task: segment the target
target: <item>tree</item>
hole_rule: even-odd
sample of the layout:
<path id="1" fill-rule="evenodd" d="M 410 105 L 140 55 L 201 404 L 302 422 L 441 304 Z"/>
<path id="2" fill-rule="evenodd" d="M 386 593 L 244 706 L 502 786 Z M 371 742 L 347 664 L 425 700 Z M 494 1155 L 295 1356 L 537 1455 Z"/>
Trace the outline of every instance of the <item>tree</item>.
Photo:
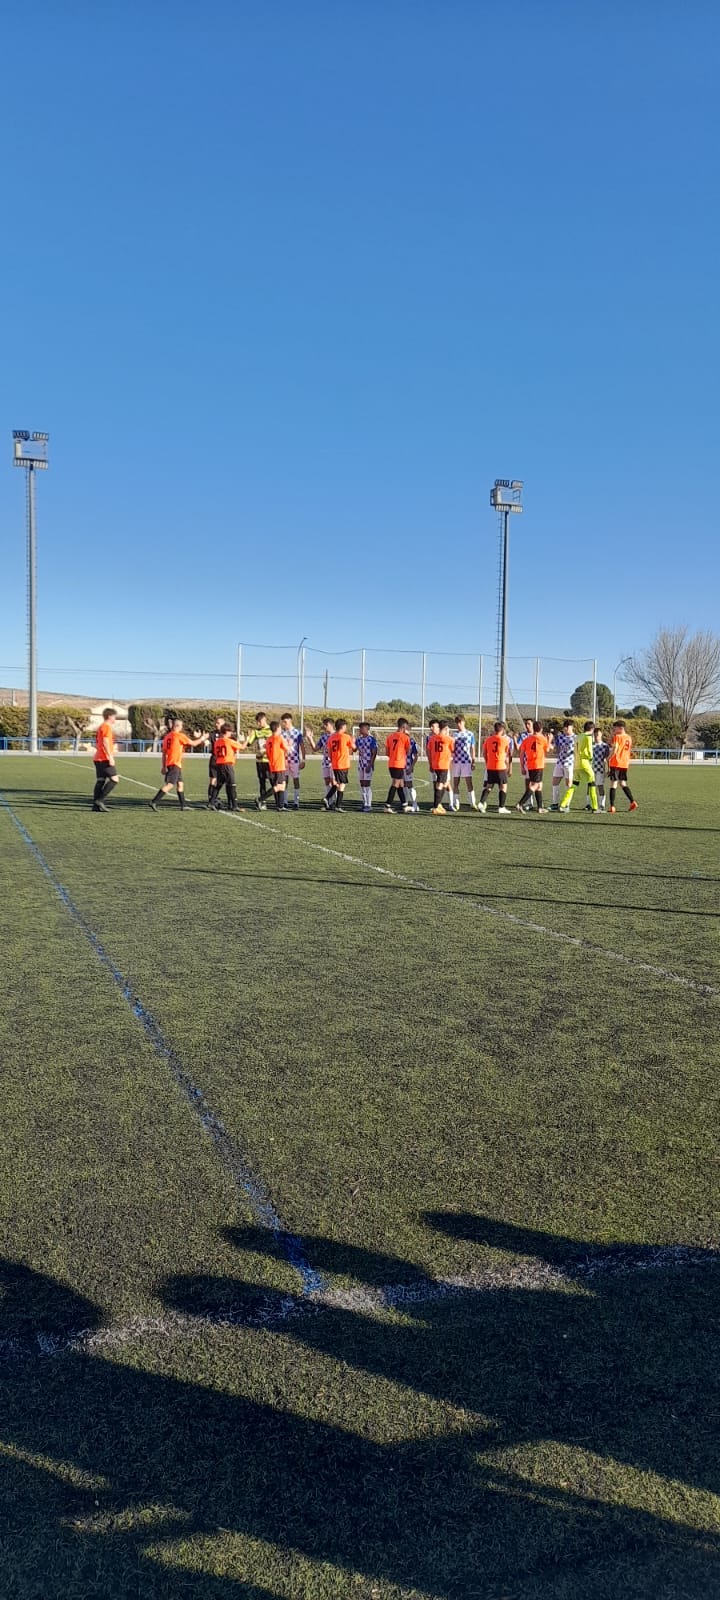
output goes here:
<path id="1" fill-rule="evenodd" d="M 571 696 L 570 702 L 571 712 L 577 717 L 589 718 L 594 714 L 593 701 L 593 680 L 587 680 L 576 688 Z M 613 712 L 613 695 L 609 687 L 599 681 L 596 686 L 598 716 L 611 716 Z"/>
<path id="2" fill-rule="evenodd" d="M 658 702 L 656 714 L 667 711 L 669 721 L 681 743 L 685 743 L 696 716 L 720 687 L 720 637 L 704 630 L 689 637 L 686 624 L 672 628 L 661 628 L 652 643 L 636 657 L 630 659 L 626 674 L 627 680 Z"/>
<path id="3" fill-rule="evenodd" d="M 651 718 L 653 715 L 651 708 L 641 703 L 642 704 L 635 705 L 629 713 L 630 716 L 635 717 L 640 717 L 646 719 Z"/>

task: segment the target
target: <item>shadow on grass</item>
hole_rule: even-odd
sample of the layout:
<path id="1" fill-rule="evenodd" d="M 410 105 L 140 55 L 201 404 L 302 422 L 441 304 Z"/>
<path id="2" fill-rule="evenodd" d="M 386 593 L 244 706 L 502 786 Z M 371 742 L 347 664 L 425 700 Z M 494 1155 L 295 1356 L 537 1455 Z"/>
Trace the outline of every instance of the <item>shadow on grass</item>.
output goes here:
<path id="1" fill-rule="evenodd" d="M 314 1304 L 277 1297 L 275 1327 L 254 1328 L 255 1311 L 272 1309 L 273 1293 L 241 1278 L 184 1277 L 164 1285 L 166 1306 L 203 1321 L 183 1335 L 210 1375 L 206 1384 L 146 1370 L 96 1349 L 5 1361 L 2 1368 L 0 1543 L 6 1595 L 30 1600 L 115 1600 L 195 1596 L 199 1600 L 275 1600 L 274 1588 L 301 1597 L 429 1595 L 444 1600 L 629 1597 L 665 1600 L 720 1593 L 720 1538 L 706 1501 L 699 1511 L 689 1490 L 720 1488 L 716 1438 L 718 1377 L 713 1355 L 720 1296 L 720 1273 L 701 1263 L 681 1274 L 651 1272 L 646 1251 L 598 1252 L 584 1244 L 472 1216 L 437 1214 L 428 1224 L 472 1243 L 504 1252 L 518 1269 L 517 1282 L 462 1290 L 445 1300 L 405 1300 L 401 1320 L 356 1303 Z M 40 1328 L 46 1340 L 101 1327 L 99 1308 L 46 1277 L 10 1262 L 0 1269 L 0 1336 L 26 1343 Z M 351 1279 L 357 1290 L 391 1282 L 421 1293 L 427 1283 L 412 1262 L 311 1236 L 303 1246 L 316 1266 Z M 163 1564 L 157 1551 L 168 1541 L 191 1541 L 236 1535 L 261 1542 L 270 1566 L 224 1578 Z M 208 1321 L 226 1322 L 229 1310 L 247 1329 L 226 1334 L 229 1385 L 236 1364 L 253 1399 L 226 1391 L 203 1348 Z M 231 1235 L 245 1256 L 278 1248 L 260 1229 L 239 1229 Z M 529 1287 L 522 1274 L 529 1260 L 569 1274 Z M 573 1280 L 588 1257 L 607 1267 L 588 1287 Z M 298 1556 L 327 1567 L 290 1578 Z M 286 1404 L 281 1386 L 294 1349 L 297 1363 Z M 430 1400 L 456 1408 L 439 1422 Z M 244 1548 L 243 1560 L 257 1559 L 257 1545 Z"/>

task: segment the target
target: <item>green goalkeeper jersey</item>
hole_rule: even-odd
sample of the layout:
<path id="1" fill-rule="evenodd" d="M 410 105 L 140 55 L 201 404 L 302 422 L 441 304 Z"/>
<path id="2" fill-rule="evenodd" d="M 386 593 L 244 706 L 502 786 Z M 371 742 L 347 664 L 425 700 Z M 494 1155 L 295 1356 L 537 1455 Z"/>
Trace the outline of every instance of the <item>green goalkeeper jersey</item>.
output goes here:
<path id="1" fill-rule="evenodd" d="M 248 746 L 252 751 L 255 757 L 257 763 L 267 764 L 266 743 L 271 731 L 269 725 L 262 728 L 256 728 L 250 731 L 247 741 Z"/>
<path id="2" fill-rule="evenodd" d="M 578 737 L 577 753 L 579 761 L 589 763 L 592 767 L 593 757 L 593 732 L 591 730 L 586 732 L 581 733 Z"/>

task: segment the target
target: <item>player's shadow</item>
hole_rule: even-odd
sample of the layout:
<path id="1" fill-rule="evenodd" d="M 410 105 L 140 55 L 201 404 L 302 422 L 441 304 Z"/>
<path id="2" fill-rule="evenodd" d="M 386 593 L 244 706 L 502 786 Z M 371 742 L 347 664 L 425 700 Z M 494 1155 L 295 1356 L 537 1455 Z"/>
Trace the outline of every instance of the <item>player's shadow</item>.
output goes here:
<path id="1" fill-rule="evenodd" d="M 584 1246 L 490 1223 L 438 1216 L 432 1225 L 514 1254 L 519 1281 L 467 1288 L 444 1301 L 422 1299 L 428 1283 L 411 1262 L 313 1237 L 303 1243 L 320 1270 L 352 1280 L 343 1300 L 315 1305 L 236 1279 L 181 1278 L 166 1284 L 165 1300 L 187 1316 L 168 1354 L 138 1337 L 130 1353 L 103 1341 L 99 1308 L 49 1279 L 13 1263 L 0 1268 L 0 1421 L 3 1599 L 37 1594 L 44 1600 L 160 1600 L 274 1600 L 273 1591 L 346 1597 L 422 1592 L 441 1600 L 561 1595 L 567 1600 L 643 1595 L 661 1600 L 719 1592 L 720 1537 L 690 1526 L 694 1503 L 688 1486 L 717 1488 L 718 1466 L 711 1420 L 719 1380 L 706 1358 L 712 1347 L 715 1274 L 701 1265 L 678 1286 L 643 1269 L 635 1253 L 626 1273 L 603 1273 L 588 1293 L 575 1280 Z M 648 1471 L 676 1479 L 674 1515 L 642 1509 Z M 378 1312 L 378 1284 L 405 1284 L 402 1319 Z M 279 1245 L 255 1229 L 234 1235 L 246 1261 Z M 528 1283 L 527 1261 L 570 1265 L 570 1278 Z M 202 1540 L 218 1541 L 232 1578 L 190 1569 L 214 1561 Z M 249 1327 L 213 1333 L 209 1321 L 226 1322 L 230 1306 Z M 616 1464 L 638 1468 L 624 1503 Z M 258 1550 L 269 1565 L 254 1584 L 244 1564 L 258 1560 Z M 574 1491 L 566 1486 L 576 1448 L 584 1452 Z M 568 1460 L 556 1453 L 533 1456 L 550 1441 L 571 1451 Z M 295 1570 L 299 1557 L 317 1564 L 311 1577 Z M 670 1488 L 659 1483 L 657 1505 L 672 1501 Z M 262 1301 L 263 1327 L 252 1326 Z"/>

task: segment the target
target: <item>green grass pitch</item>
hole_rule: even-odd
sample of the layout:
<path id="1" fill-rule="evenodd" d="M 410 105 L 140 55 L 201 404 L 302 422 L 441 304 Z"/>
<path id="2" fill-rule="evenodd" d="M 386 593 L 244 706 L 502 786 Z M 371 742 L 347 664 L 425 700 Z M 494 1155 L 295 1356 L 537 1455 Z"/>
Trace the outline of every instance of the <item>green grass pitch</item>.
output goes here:
<path id="1" fill-rule="evenodd" d="M 427 786 L 420 817 L 360 816 L 354 779 L 345 816 L 322 814 L 318 766 L 308 765 L 299 815 L 254 812 L 254 764 L 240 763 L 238 818 L 205 812 L 206 762 L 187 761 L 188 812 L 147 809 L 158 762 L 123 758 L 111 815 L 91 814 L 92 765 L 85 757 L 0 757 L 2 1159 L 0 1182 L 0 1595 L 12 1600 L 617 1600 L 692 1600 L 720 1594 L 719 1223 L 720 771 L 646 767 L 632 772 L 640 810 L 591 820 L 579 806 L 569 817 L 430 816 Z"/>

